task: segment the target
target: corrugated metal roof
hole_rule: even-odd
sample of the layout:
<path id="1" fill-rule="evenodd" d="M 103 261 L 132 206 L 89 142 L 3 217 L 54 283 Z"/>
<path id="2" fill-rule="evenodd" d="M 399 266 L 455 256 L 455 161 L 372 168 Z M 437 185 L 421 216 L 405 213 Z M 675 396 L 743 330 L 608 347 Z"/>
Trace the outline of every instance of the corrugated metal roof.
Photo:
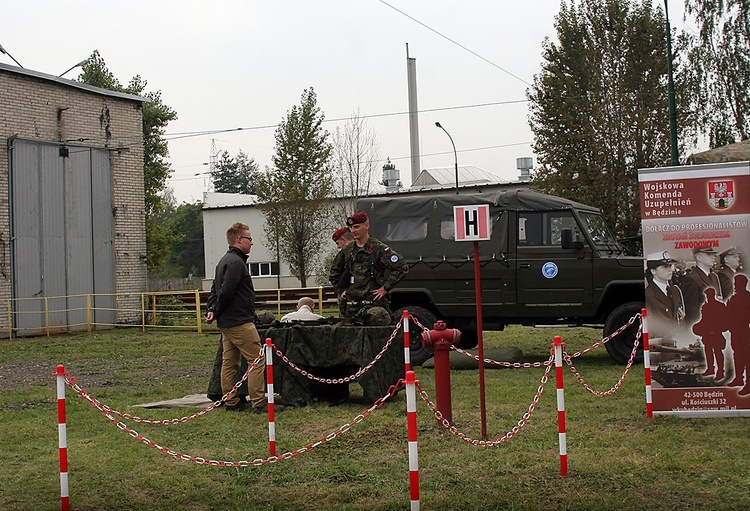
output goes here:
<path id="1" fill-rule="evenodd" d="M 415 180 L 410 188 L 425 188 L 455 185 L 456 180 L 455 167 L 441 167 L 424 169 Z M 502 184 L 509 183 L 509 181 L 476 166 L 472 165 L 460 165 L 458 174 L 459 186 L 494 183 L 495 184 Z"/>
<path id="2" fill-rule="evenodd" d="M 750 139 L 731 144 L 705 151 L 693 154 L 688 157 L 688 164 L 702 164 L 728 162 L 745 161 L 750 160 Z"/>
<path id="3" fill-rule="evenodd" d="M 204 192 L 203 197 L 203 209 L 214 209 L 232 207 L 238 207 L 253 206 L 258 203 L 257 195 L 253 195 L 233 193 L 209 192 Z"/>
<path id="4" fill-rule="evenodd" d="M 77 88 L 98 94 L 141 102 L 145 102 L 150 101 L 146 98 L 141 96 L 114 91 L 97 87 L 80 82 L 40 72 L 11 65 L 0 63 L 0 72 L 5 72 L 18 74 L 32 77 L 43 80 L 57 83 L 61 85 Z"/>

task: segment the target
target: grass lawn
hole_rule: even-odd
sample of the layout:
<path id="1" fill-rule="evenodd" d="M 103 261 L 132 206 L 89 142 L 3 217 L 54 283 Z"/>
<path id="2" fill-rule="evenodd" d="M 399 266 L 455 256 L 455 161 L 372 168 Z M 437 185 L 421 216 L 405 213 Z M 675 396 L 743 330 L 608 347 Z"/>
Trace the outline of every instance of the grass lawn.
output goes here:
<path id="1" fill-rule="evenodd" d="M 594 510 L 669 509 L 747 510 L 750 506 L 750 422 L 745 418 L 688 419 L 671 417 L 645 418 L 643 367 L 634 367 L 623 386 L 612 396 L 601 398 L 586 392 L 569 370 L 565 371 L 569 477 L 560 478 L 554 369 L 538 404 L 525 427 L 500 447 L 477 447 L 463 441 L 438 424 L 423 400 L 417 399 L 422 509 Z M 328 444 L 291 459 L 249 468 L 218 468 L 175 459 L 132 439 L 67 387 L 69 481 L 71 510 L 292 510 L 315 509 L 348 510 L 401 510 L 409 508 L 408 461 L 404 391 L 398 394 L 368 418 Z M 140 409 L 132 405 L 206 392 L 217 343 L 216 334 L 118 329 L 92 333 L 0 341 L 0 509 L 45 511 L 60 509 L 55 368 L 62 363 L 88 392 L 112 408 L 143 417 L 169 419 L 194 413 L 192 409 Z M 245 413 L 227 413 L 220 409 L 184 424 L 158 426 L 125 421 L 128 426 L 159 444 L 187 454 L 215 460 L 252 460 L 269 456 L 266 417 Z M 486 371 L 488 439 L 500 438 L 520 421 L 537 391 L 544 370 L 537 369 L 490 369 Z M 358 384 L 352 384 L 353 401 L 335 408 L 324 404 L 279 412 L 276 423 L 278 453 L 297 450 L 348 423 L 373 403 L 363 402 Z M 485 347 L 518 346 L 528 362 L 547 360 L 553 334 L 563 335 L 569 354 L 594 343 L 601 333 L 591 329 L 540 329 L 512 327 L 501 333 L 486 333 Z M 477 370 L 452 371 L 453 421 L 461 432 L 476 439 L 482 435 Z M 613 364 L 602 347 L 575 360 L 576 366 L 592 388 L 607 390 L 618 380 L 624 367 Z M 435 401 L 433 370 L 418 367 L 415 374 L 428 394 Z"/>

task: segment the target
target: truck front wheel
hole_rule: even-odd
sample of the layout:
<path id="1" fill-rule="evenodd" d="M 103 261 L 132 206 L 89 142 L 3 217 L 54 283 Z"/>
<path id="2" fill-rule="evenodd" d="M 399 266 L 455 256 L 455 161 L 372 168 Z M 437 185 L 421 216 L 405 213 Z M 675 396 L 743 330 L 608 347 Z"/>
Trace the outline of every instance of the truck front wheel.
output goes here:
<path id="1" fill-rule="evenodd" d="M 640 324 L 640 320 L 636 320 L 622 332 L 605 343 L 605 347 L 610 356 L 617 362 L 621 364 L 626 364 L 630 358 Z M 617 307 L 610 313 L 605 322 L 603 333 L 606 338 L 628 322 L 630 319 L 640 313 L 645 304 L 638 302 L 628 302 Z M 635 361 L 643 362 L 642 340 L 639 345 Z"/>
<path id="2" fill-rule="evenodd" d="M 410 318 L 409 322 L 410 342 L 410 360 L 412 365 L 416 366 L 421 364 L 433 356 L 433 349 L 423 345 L 421 336 L 422 330 Z M 405 309 L 425 328 L 432 329 L 438 318 L 430 311 L 416 305 L 411 307 L 403 307 L 394 312 L 394 318 L 397 322 L 402 316 Z"/>

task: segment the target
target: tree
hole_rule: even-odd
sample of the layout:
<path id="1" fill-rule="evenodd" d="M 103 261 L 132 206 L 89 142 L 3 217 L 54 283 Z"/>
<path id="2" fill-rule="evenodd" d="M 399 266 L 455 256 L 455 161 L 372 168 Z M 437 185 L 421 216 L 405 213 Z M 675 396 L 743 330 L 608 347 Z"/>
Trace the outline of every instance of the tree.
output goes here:
<path id="1" fill-rule="evenodd" d="M 329 162 L 333 148 L 328 141 L 328 132 L 321 128 L 324 116 L 317 104 L 317 99 L 314 88 L 303 90 L 300 105 L 291 107 L 275 132 L 276 147 L 272 161 L 275 169 L 268 169 L 258 177 L 256 191 L 266 220 L 264 228 L 270 249 L 274 252 L 278 249 L 280 256 L 289 264 L 291 271 L 305 287 L 323 243 L 329 238 L 325 235 L 330 224 L 328 214 L 333 187 Z"/>
<path id="2" fill-rule="evenodd" d="M 688 118 L 693 136 L 697 139 L 697 135 L 707 135 L 712 148 L 750 138 L 750 3 L 746 0 L 685 0 L 686 15 L 694 15 L 699 25 L 699 33 L 695 35 L 689 32 L 681 33 L 676 46 L 685 52 L 685 61 L 681 71 L 681 78 L 688 86 L 686 92 L 693 116 Z"/>
<path id="3" fill-rule="evenodd" d="M 167 222 L 167 226 L 174 240 L 171 246 L 170 255 L 170 261 L 174 274 L 184 277 L 191 273 L 194 277 L 202 277 L 204 273 L 205 260 L 204 253 L 204 237 L 202 213 L 203 206 L 201 202 L 183 203 L 170 214 Z"/>
<path id="4" fill-rule="evenodd" d="M 228 152 L 224 151 L 219 155 L 219 159 L 215 167 L 210 173 L 215 192 L 250 194 L 255 194 L 255 186 L 260 172 L 258 164 L 253 159 L 248 157 L 244 152 L 240 150 L 236 158 L 230 157 Z"/>
<path id="5" fill-rule="evenodd" d="M 149 273 L 157 272 L 165 263 L 170 240 L 161 223 L 154 221 L 154 216 L 164 209 L 163 195 L 171 170 L 168 158 L 168 145 L 164 137 L 167 124 L 178 117 L 176 112 L 162 102 L 160 91 L 146 92 L 147 82 L 138 75 L 131 79 L 127 87 L 123 87 L 109 70 L 99 53 L 96 49 L 83 66 L 83 70 L 78 79 L 84 83 L 111 90 L 143 96 L 149 100 L 143 104 L 144 170 L 144 201 L 146 220 L 147 259 Z"/>
<path id="6" fill-rule="evenodd" d="M 530 126 L 536 138 L 533 145 L 539 164 L 531 182 L 540 190 L 599 207 L 619 237 L 635 235 L 640 225 L 637 169 L 669 163 L 670 150 L 669 141 L 668 104 L 666 92 L 666 57 L 665 20 L 662 11 L 652 9 L 650 0 L 581 0 L 578 4 L 562 5 L 555 24 L 559 43 L 544 40 L 542 72 L 535 76 L 533 85 L 527 94 L 530 101 Z"/>
<path id="7" fill-rule="evenodd" d="M 334 182 L 336 195 L 345 199 L 337 203 L 340 207 L 337 216 L 344 219 L 355 211 L 357 201 L 360 197 L 369 195 L 380 179 L 373 180 L 373 176 L 377 176 L 379 171 L 380 149 L 374 130 L 368 128 L 366 120 L 361 117 L 358 109 L 346 123 L 343 130 L 337 127 L 333 138 Z"/>

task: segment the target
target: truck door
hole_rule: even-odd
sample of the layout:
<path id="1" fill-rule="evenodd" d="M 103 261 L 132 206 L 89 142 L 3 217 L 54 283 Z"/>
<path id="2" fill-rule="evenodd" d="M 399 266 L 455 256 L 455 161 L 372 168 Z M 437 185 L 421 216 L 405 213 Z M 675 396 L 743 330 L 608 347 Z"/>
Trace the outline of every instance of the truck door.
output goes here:
<path id="1" fill-rule="evenodd" d="M 516 264 L 517 286 L 517 298 L 520 305 L 533 309 L 525 311 L 526 315 L 555 316 L 562 317 L 576 313 L 582 304 L 591 304 L 593 299 L 592 270 L 592 251 L 582 234 L 576 219 L 570 211 L 548 211 L 544 212 L 518 212 L 517 233 L 517 257 Z M 565 249 L 561 248 L 561 232 L 563 228 L 570 228 L 573 232 L 573 238 L 583 242 L 583 248 Z"/>

